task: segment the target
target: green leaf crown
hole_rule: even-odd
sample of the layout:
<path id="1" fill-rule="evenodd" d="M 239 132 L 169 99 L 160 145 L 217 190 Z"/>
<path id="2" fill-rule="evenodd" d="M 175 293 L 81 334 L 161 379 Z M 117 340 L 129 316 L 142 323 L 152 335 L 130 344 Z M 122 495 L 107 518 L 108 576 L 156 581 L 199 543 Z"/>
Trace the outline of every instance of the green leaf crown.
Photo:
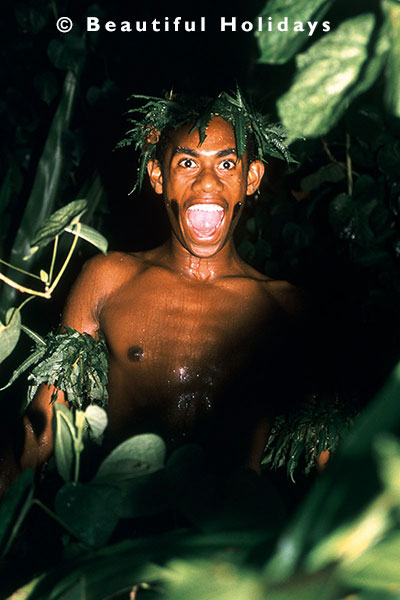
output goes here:
<path id="1" fill-rule="evenodd" d="M 193 123 L 192 131 L 199 129 L 200 143 L 203 143 L 206 137 L 206 129 L 211 119 L 217 116 L 222 117 L 233 125 L 239 159 L 246 151 L 248 135 L 252 133 L 254 141 L 256 158 L 266 162 L 268 156 L 284 159 L 288 162 L 293 160 L 284 142 L 287 133 L 281 125 L 269 123 L 267 117 L 253 110 L 245 99 L 238 86 L 235 93 L 222 92 L 214 99 L 203 97 L 195 97 L 184 94 L 167 93 L 163 98 L 133 94 L 130 98 L 139 99 L 147 102 L 141 106 L 128 111 L 128 121 L 132 126 L 126 133 L 126 137 L 117 144 L 116 149 L 134 144 L 136 150 L 140 150 L 138 177 L 134 187 L 130 193 L 141 188 L 148 161 L 156 156 L 157 148 L 162 132 L 167 129 L 176 129 L 187 123 Z"/>

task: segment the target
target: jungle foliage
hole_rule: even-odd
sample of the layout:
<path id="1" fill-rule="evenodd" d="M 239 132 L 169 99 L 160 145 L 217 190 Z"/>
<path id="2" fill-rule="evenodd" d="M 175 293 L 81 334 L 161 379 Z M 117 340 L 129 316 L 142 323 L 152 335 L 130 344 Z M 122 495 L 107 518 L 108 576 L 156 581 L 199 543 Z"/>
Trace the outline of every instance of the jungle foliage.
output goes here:
<path id="1" fill-rule="evenodd" d="M 400 451 L 400 368 L 392 370 L 398 358 L 399 302 L 400 120 L 400 3 L 396 0 L 342 4 L 327 0 L 269 0 L 259 14 L 298 21 L 330 20 L 332 31 L 311 37 L 305 32 L 256 34 L 259 63 L 241 86 L 267 105 L 287 128 L 298 165 L 292 165 L 286 179 L 271 179 L 257 202 L 252 200 L 239 236 L 240 252 L 252 265 L 274 277 L 285 277 L 309 289 L 325 303 L 336 339 L 326 355 L 332 366 L 332 387 L 344 402 L 356 400 L 363 408 L 350 429 L 341 431 L 342 441 L 325 474 L 307 479 L 307 494 L 293 509 L 287 500 L 295 491 L 292 483 L 277 492 L 267 471 L 263 477 L 239 471 L 228 476 L 206 470 L 201 449 L 194 446 L 181 447 L 166 460 L 164 442 L 155 435 L 134 436 L 99 461 L 94 474 L 88 468 L 99 447 L 87 433 L 100 437 L 107 423 L 105 411 L 91 404 L 72 411 L 58 405 L 54 414 L 55 456 L 45 481 L 39 483 L 29 469 L 10 488 L 0 506 L 1 598 L 24 594 L 31 600 L 126 598 L 131 597 L 202 600 L 208 598 L 287 600 L 295 595 L 299 600 L 393 600 L 399 597 Z M 54 282 L 52 254 L 45 254 L 62 232 L 95 238 L 103 251 L 105 241 L 80 221 L 82 205 L 74 205 L 62 227 L 53 213 L 74 198 L 86 198 L 86 220 L 97 226 L 106 209 L 104 187 L 89 156 L 99 139 L 87 148 L 85 122 L 101 116 L 110 150 L 116 142 L 106 130 L 107 117 L 131 91 L 117 86 L 118 67 L 100 72 L 93 56 L 102 49 L 97 36 L 92 42 L 75 33 L 55 38 L 49 28 L 58 6 L 34 1 L 16 5 L 13 15 L 23 33 L 14 49 L 20 56 L 37 51 L 36 40 L 46 40 L 47 66 L 28 78 L 20 65 L 2 108 L 7 126 L 1 142 L 8 160 L 2 164 L 0 198 L 2 261 L 35 274 L 44 289 L 43 305 Z M 19 331 L 26 326 L 21 324 L 17 288 L 3 285 L 0 359 L 18 351 Z M 20 81 L 30 80 L 30 103 Z M 27 287 L 25 273 L 20 273 L 19 288 Z M 34 334 L 35 345 L 41 345 L 42 334 Z M 85 92 L 77 104 L 78 89 Z M 304 445 L 293 450 L 308 452 Z M 107 12 L 99 4 L 93 10 Z"/>

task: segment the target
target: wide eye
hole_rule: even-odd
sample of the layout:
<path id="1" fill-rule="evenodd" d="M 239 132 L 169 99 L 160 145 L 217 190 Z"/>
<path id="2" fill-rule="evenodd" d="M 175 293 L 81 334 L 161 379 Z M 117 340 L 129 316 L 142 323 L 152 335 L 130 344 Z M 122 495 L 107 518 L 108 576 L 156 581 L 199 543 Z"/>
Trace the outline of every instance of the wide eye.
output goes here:
<path id="1" fill-rule="evenodd" d="M 236 164 L 233 160 L 229 159 L 225 159 L 219 164 L 219 168 L 223 170 L 228 170 L 233 169 L 236 165 Z"/>
<path id="2" fill-rule="evenodd" d="M 181 160 L 180 160 L 178 164 L 184 168 L 187 169 L 193 168 L 197 165 L 196 164 L 194 160 L 190 158 L 185 158 Z"/>

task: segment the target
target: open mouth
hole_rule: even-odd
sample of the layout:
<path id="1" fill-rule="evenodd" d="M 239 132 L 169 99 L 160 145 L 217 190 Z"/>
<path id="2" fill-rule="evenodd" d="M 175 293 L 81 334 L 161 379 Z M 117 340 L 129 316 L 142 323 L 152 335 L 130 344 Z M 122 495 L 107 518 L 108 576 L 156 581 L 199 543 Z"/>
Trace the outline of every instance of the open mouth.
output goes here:
<path id="1" fill-rule="evenodd" d="M 186 214 L 187 223 L 197 236 L 201 238 L 209 238 L 215 235 L 223 220 L 224 214 L 224 210 L 220 205 L 208 203 L 199 203 L 189 207 Z"/>

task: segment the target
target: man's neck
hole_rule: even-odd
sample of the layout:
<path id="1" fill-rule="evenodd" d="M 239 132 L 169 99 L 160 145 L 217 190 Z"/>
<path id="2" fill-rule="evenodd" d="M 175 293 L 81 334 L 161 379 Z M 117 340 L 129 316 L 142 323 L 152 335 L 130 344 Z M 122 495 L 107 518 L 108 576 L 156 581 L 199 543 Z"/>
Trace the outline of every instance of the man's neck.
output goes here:
<path id="1" fill-rule="evenodd" d="M 194 280 L 205 281 L 236 274 L 241 270 L 240 266 L 241 262 L 233 242 L 229 242 L 216 254 L 210 257 L 204 258 L 200 258 L 193 255 L 183 247 L 173 234 L 171 238 L 164 246 L 165 250 L 164 259 L 168 263 L 168 267 Z"/>

